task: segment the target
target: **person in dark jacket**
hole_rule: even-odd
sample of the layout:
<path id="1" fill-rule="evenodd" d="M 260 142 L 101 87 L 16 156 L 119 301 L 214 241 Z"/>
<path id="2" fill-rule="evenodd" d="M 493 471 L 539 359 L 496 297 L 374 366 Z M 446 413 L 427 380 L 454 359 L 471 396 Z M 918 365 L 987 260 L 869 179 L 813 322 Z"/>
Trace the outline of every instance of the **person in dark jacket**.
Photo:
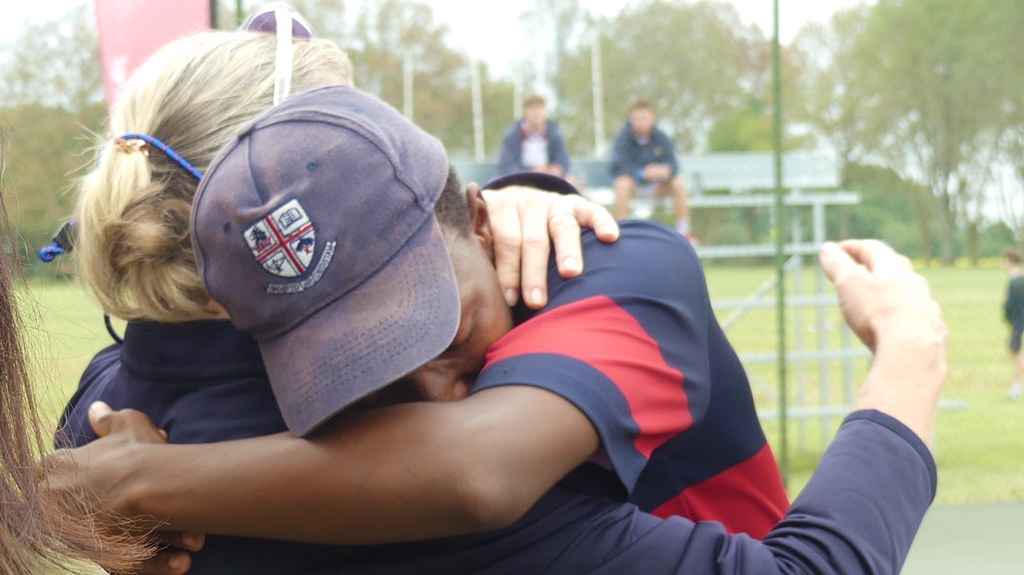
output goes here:
<path id="1" fill-rule="evenodd" d="M 1009 394 L 1010 399 L 1015 400 L 1020 399 L 1024 377 L 1024 359 L 1020 355 L 1022 335 L 1024 331 L 1024 277 L 1021 266 L 1022 259 L 1020 254 L 1014 247 L 1008 247 L 1003 251 L 1002 264 L 1010 277 L 1006 299 L 1004 303 L 1004 318 L 1011 326 L 1011 334 L 1008 351 L 1013 362 L 1013 379 Z"/>
<path id="2" fill-rule="evenodd" d="M 673 199 L 673 209 L 676 230 L 694 243 L 695 238 L 691 231 L 687 184 L 678 173 L 678 165 L 672 141 L 666 133 L 656 127 L 657 116 L 652 104 L 645 100 L 638 100 L 630 106 L 629 119 L 615 138 L 610 165 L 615 195 L 613 214 L 617 219 L 627 219 L 630 214 L 630 201 L 637 195 L 652 195 L 657 201 L 670 195 Z"/>
<path id="3" fill-rule="evenodd" d="M 504 133 L 499 159 L 499 175 L 503 176 L 523 172 L 533 171 L 542 172 L 565 178 L 569 167 L 569 154 L 564 140 L 556 123 L 548 119 L 548 113 L 545 100 L 539 95 L 533 94 L 524 99 L 523 118 L 509 126 Z"/>

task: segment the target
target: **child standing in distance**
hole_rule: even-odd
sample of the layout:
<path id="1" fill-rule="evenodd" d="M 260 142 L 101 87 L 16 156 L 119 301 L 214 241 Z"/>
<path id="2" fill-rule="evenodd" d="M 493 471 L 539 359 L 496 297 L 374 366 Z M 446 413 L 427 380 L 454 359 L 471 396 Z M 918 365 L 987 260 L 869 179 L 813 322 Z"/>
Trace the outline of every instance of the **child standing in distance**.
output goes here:
<path id="1" fill-rule="evenodd" d="M 1003 250 L 1002 265 L 1011 278 L 1009 284 L 1006 299 L 1004 305 L 1004 317 L 1011 325 L 1011 336 L 1009 344 L 1009 351 L 1013 364 L 1013 379 L 1009 394 L 1010 400 L 1018 400 L 1021 396 L 1024 377 L 1024 359 L 1020 355 L 1022 335 L 1024 331 L 1024 277 L 1021 266 L 1022 259 L 1020 254 L 1014 247 L 1008 247 Z"/>

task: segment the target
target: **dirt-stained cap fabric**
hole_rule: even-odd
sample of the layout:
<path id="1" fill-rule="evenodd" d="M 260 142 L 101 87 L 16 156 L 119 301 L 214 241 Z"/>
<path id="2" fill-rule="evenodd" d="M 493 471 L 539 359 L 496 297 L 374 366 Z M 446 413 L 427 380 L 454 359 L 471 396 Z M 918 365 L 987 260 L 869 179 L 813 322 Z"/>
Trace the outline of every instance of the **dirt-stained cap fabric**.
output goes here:
<path id="1" fill-rule="evenodd" d="M 199 272 L 212 298 L 226 308 L 235 324 L 258 341 L 276 398 L 291 432 L 305 436 L 345 407 L 395 381 L 442 353 L 455 337 L 461 308 L 452 265 L 433 208 L 447 180 L 449 164 L 442 144 L 378 98 L 350 87 L 327 87 L 298 94 L 254 120 L 220 151 L 201 181 L 194 201 L 191 232 Z"/>

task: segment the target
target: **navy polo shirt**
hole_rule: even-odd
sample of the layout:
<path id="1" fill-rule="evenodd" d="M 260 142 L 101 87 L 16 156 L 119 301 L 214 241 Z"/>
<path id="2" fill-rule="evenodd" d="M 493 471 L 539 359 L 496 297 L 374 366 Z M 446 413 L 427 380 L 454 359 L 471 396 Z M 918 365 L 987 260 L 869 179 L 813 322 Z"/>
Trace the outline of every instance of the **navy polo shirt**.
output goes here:
<path id="1" fill-rule="evenodd" d="M 62 426 L 70 445 L 81 445 L 96 438 L 88 423 L 87 410 L 92 401 L 103 400 L 114 409 L 132 408 L 145 412 L 161 428 L 168 432 L 171 443 L 204 443 L 272 434 L 286 430 L 267 378 L 258 346 L 250 337 L 238 331 L 226 319 L 173 324 L 133 322 L 128 324 L 123 345 L 112 345 L 99 352 L 85 370 L 79 388 L 69 403 Z"/>
<path id="2" fill-rule="evenodd" d="M 268 381 L 257 344 L 224 319 L 173 324 L 130 322 L 126 330 L 123 345 L 111 345 L 98 353 L 83 373 L 79 388 L 67 406 L 57 439 L 58 447 L 80 446 L 97 438 L 88 421 L 87 409 L 92 402 L 102 399 L 114 409 L 132 408 L 146 413 L 158 427 L 167 431 L 170 442 L 182 444 L 205 443 L 273 434 L 287 430 Z M 267 574 L 294 573 L 316 555 L 341 550 L 336 548 L 247 538 L 209 536 L 204 550 L 194 555 L 192 575 L 236 573 Z"/>

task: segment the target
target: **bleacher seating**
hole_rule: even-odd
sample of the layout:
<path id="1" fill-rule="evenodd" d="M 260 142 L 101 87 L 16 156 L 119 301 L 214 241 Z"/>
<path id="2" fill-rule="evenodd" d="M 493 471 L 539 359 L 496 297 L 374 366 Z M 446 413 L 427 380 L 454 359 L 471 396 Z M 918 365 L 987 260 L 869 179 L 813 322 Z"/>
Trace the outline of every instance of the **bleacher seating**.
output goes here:
<path id="1" fill-rule="evenodd" d="M 681 171 L 694 194 L 704 191 L 723 191 L 738 193 L 772 189 L 774 185 L 774 156 L 767 152 L 747 153 L 716 153 L 703 155 L 685 156 L 680 157 Z M 799 151 L 783 154 L 783 187 L 789 189 L 816 190 L 837 189 L 839 185 L 838 163 L 828 153 L 814 151 Z M 585 184 L 587 188 L 610 188 L 612 180 L 606 159 L 579 159 L 572 162 L 570 173 L 578 181 Z M 453 165 L 463 183 L 476 182 L 482 184 L 497 176 L 497 162 L 452 161 Z"/>
<path id="2" fill-rule="evenodd" d="M 774 156 L 769 152 L 718 153 L 680 157 L 681 171 L 689 186 L 692 197 L 706 192 L 723 192 L 735 194 L 769 191 L 774 188 L 775 169 Z M 813 191 L 838 189 L 840 183 L 838 164 L 830 154 L 817 151 L 797 151 L 783 154 L 783 188 L 791 190 Z M 606 159 L 578 159 L 571 162 L 570 173 L 583 188 L 587 197 L 600 204 L 609 205 L 613 202 L 612 180 Z M 452 161 L 453 165 L 463 183 L 476 182 L 482 185 L 497 176 L 497 162 Z M 649 199 L 638 198 L 632 203 L 633 217 L 644 218 L 650 216 L 654 207 Z"/>

